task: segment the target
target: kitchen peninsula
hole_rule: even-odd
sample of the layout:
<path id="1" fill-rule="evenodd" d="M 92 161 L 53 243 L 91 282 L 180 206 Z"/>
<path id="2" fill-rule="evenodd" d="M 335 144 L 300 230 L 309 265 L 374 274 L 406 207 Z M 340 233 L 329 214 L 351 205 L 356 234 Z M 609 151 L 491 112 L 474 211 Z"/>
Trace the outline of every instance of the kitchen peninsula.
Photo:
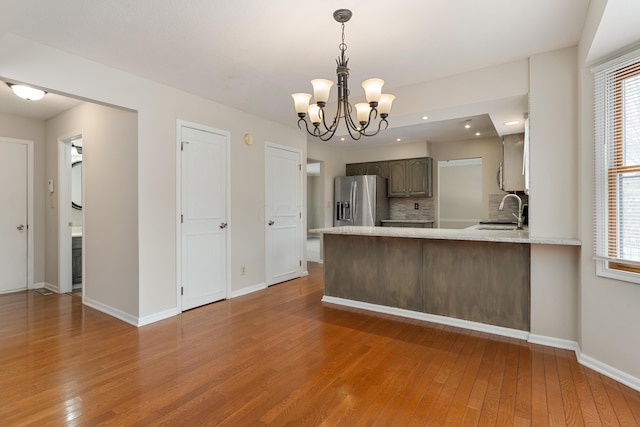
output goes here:
<path id="1" fill-rule="evenodd" d="M 457 319 L 522 331 L 530 331 L 530 244 L 566 245 L 579 246 L 581 242 L 574 239 L 532 238 L 526 230 L 428 229 L 373 227 L 334 227 L 310 230 L 324 235 L 325 294 L 323 301 L 342 303 L 355 302 Z"/>

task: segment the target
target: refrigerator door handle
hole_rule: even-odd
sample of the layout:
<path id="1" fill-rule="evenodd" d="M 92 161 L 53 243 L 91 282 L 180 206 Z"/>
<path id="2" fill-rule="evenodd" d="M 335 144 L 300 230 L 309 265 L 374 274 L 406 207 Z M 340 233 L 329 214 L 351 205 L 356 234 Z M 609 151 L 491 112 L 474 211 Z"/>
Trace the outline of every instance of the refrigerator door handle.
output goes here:
<path id="1" fill-rule="evenodd" d="M 350 219 L 354 222 L 357 217 L 357 208 L 358 210 L 357 201 L 357 181 L 354 179 L 352 186 L 351 199 L 352 199 L 351 204 L 351 215 Z"/>

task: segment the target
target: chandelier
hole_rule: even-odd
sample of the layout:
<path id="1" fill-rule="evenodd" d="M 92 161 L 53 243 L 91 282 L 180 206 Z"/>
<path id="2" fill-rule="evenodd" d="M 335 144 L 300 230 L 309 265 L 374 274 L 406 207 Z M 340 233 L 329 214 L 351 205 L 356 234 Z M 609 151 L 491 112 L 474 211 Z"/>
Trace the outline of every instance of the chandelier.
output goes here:
<path id="1" fill-rule="evenodd" d="M 349 101 L 348 77 L 349 77 L 348 58 L 344 55 L 347 48 L 344 34 L 345 22 L 349 21 L 352 15 L 351 11 L 347 9 L 338 9 L 332 14 L 336 21 L 342 24 L 342 41 L 339 46 L 340 52 L 337 61 L 337 85 L 338 91 L 337 110 L 332 122 L 328 126 L 325 115 L 325 107 L 329 98 L 331 88 L 333 84 L 332 80 L 318 79 L 310 80 L 313 87 L 313 96 L 315 103 L 308 105 L 312 95 L 307 93 L 298 93 L 292 94 L 296 112 L 299 118 L 298 125 L 302 130 L 302 123 L 309 134 L 324 141 L 331 139 L 335 133 L 342 118 L 352 139 L 358 140 L 363 136 L 373 136 L 388 126 L 387 118 L 395 96 L 381 93 L 384 80 L 377 78 L 368 79 L 361 84 L 364 89 L 367 102 L 355 104 L 356 114 L 356 122 L 352 117 L 353 108 Z M 377 129 L 372 125 L 379 114 Z"/>

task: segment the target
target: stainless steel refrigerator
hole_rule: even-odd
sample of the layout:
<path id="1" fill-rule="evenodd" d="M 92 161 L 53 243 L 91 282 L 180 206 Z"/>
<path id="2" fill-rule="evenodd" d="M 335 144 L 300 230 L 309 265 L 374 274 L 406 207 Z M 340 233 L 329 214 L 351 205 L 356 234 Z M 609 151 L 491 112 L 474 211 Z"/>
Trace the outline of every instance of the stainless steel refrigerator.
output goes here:
<path id="1" fill-rule="evenodd" d="M 381 220 L 389 218 L 389 203 L 387 195 L 386 180 L 376 175 L 358 175 L 352 176 L 336 177 L 334 185 L 334 226 L 381 226 Z"/>

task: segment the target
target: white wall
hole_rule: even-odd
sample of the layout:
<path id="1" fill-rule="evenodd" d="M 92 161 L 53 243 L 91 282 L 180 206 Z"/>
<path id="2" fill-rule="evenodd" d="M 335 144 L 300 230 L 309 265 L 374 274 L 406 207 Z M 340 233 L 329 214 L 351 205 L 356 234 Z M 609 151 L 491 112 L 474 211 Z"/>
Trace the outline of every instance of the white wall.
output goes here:
<path id="1" fill-rule="evenodd" d="M 86 302 L 121 314 L 134 321 L 138 315 L 138 234 L 137 113 L 129 111 L 90 103 L 83 103 L 46 122 L 47 148 L 47 177 L 58 177 L 58 139 L 80 130 L 83 136 L 83 177 L 84 189 L 83 212 L 86 220 L 83 226 L 83 241 L 85 273 L 83 277 L 83 296 Z M 61 209 L 72 210 L 69 206 L 59 207 L 56 202 L 47 209 L 47 282 L 58 286 L 58 217 Z"/>
<path id="2" fill-rule="evenodd" d="M 580 83 L 580 167 L 579 177 L 582 184 L 580 188 L 580 231 L 582 242 L 580 273 L 580 342 L 582 353 L 599 362 L 603 368 L 611 367 L 635 378 L 636 387 L 640 382 L 640 365 L 637 358 L 640 353 L 640 335 L 637 327 L 640 323 L 640 285 L 600 277 L 595 274 L 593 231 L 594 227 L 593 202 L 594 163 L 593 158 L 594 147 L 593 126 L 593 87 L 590 66 L 614 58 L 614 53 L 630 49 L 630 45 L 615 43 L 616 38 L 610 40 L 607 51 L 600 51 L 598 56 L 594 56 L 591 49 L 594 38 L 600 40 L 599 47 L 604 46 L 608 34 L 626 33 L 627 27 L 621 32 L 620 22 L 638 16 L 630 7 L 638 9 L 640 5 L 636 2 L 592 0 L 580 46 L 579 71 Z M 607 11 L 616 6 L 624 5 L 621 19 L 611 19 L 601 22 Z M 631 32 L 639 30 L 636 26 L 628 28 Z M 640 36 L 635 39 L 635 45 L 640 44 Z"/>
<path id="3" fill-rule="evenodd" d="M 397 143 L 389 145 L 369 145 L 365 143 L 356 143 L 352 146 L 348 146 L 345 150 L 345 160 L 347 164 L 352 163 L 371 162 L 398 159 L 425 157 L 429 157 L 429 144 L 426 142 L 402 143 Z"/>
<path id="4" fill-rule="evenodd" d="M 578 237 L 579 220 L 578 203 L 579 185 L 577 99 L 577 48 L 573 47 L 536 55 L 530 58 L 530 164 L 529 231 L 531 236 Z M 537 335 L 579 342 L 578 327 L 579 306 L 576 302 L 578 298 L 579 279 L 577 264 L 578 256 L 575 248 L 560 248 L 532 244 L 531 255 L 531 332 Z"/>
<path id="5" fill-rule="evenodd" d="M 530 61 L 530 84 L 529 107 L 530 129 L 530 202 L 529 212 L 532 219 L 529 234 L 539 236 L 577 237 L 579 225 L 578 204 L 579 185 L 578 176 L 578 111 L 577 48 L 573 47 L 531 56 Z"/>
<path id="6" fill-rule="evenodd" d="M 264 283 L 265 258 L 264 249 L 264 142 L 268 141 L 302 149 L 305 158 L 306 137 L 294 125 L 286 127 L 187 93 L 72 55 L 27 40 L 11 34 L 5 34 L 0 40 L 0 76 L 32 84 L 58 92 L 138 111 L 137 177 L 138 243 L 139 275 L 138 279 L 139 317 L 145 322 L 174 314 L 177 304 L 176 247 L 176 158 L 176 120 L 181 119 L 229 131 L 231 135 L 231 219 L 230 223 L 231 243 L 231 281 L 233 290 Z M 247 147 L 243 142 L 244 133 L 253 133 L 256 143 Z M 105 282 L 118 276 L 113 272 L 106 272 Z M 240 276 L 240 265 L 247 265 L 247 275 Z M 106 259 L 105 263 L 110 264 L 113 260 Z M 91 219 L 85 216 L 88 226 Z"/>
<path id="7" fill-rule="evenodd" d="M 0 136 L 10 138 L 34 141 L 34 224 L 30 224 L 29 230 L 34 233 L 34 265 L 33 278 L 34 284 L 42 284 L 45 280 L 45 224 L 46 184 L 47 178 L 45 174 L 45 122 L 41 120 L 22 117 L 0 113 Z"/>

